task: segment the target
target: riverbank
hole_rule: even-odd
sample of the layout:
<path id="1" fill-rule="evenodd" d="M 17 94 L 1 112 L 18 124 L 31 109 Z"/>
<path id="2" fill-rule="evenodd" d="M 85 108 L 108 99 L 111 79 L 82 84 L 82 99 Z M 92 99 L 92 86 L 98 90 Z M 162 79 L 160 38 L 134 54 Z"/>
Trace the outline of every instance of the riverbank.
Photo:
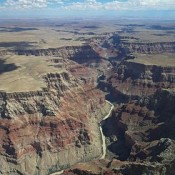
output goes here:
<path id="1" fill-rule="evenodd" d="M 103 119 L 100 123 L 100 129 L 102 140 L 102 148 L 103 152 L 102 150 L 102 157 L 101 155 L 100 159 L 104 159 L 106 154 L 106 148 L 105 137 L 102 130 L 102 122 L 108 118 L 111 114 L 112 110 L 114 109 L 114 105 L 108 101 L 107 100 L 105 101 L 111 105 L 111 108 L 109 112 Z"/>
<path id="2" fill-rule="evenodd" d="M 51 175 L 59 175 L 63 173 L 64 171 L 65 170 L 61 170 L 61 171 L 50 174 Z"/>
<path id="3" fill-rule="evenodd" d="M 106 154 L 106 148 L 105 137 L 102 130 L 102 122 L 108 118 L 109 116 L 110 118 L 111 113 L 114 108 L 114 105 L 108 101 L 106 100 L 107 103 L 111 106 L 110 110 L 106 116 L 104 117 L 100 123 L 100 131 L 102 139 L 102 157 L 101 155 L 100 159 L 104 159 Z M 63 171 L 65 170 L 63 170 L 56 172 L 49 175 L 59 175 L 65 172 Z"/>

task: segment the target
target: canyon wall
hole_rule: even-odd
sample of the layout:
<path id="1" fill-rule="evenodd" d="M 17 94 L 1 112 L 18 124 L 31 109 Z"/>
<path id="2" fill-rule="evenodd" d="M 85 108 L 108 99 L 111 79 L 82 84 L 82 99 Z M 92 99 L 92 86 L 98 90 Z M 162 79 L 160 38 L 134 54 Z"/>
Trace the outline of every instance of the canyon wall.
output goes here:
<path id="1" fill-rule="evenodd" d="M 68 72 L 64 72 L 59 74 L 46 74 L 43 78 L 47 85 L 47 87 L 40 91 L 32 92 L 24 92 L 12 93 L 0 92 L 0 135 L 1 139 L 0 148 L 1 153 L 0 158 L 1 163 L 0 168 L 0 174 L 7 175 L 14 174 L 19 175 L 23 174 L 25 175 L 48 174 L 69 167 L 75 163 L 88 161 L 98 157 L 102 154 L 101 137 L 98 123 L 108 111 L 111 107 L 106 102 L 102 92 L 94 88 L 96 85 L 87 81 L 80 81 Z"/>
<path id="2" fill-rule="evenodd" d="M 103 123 L 103 128 L 104 134 L 108 141 L 108 148 L 113 154 L 113 158 L 109 159 L 95 161 L 87 163 L 78 164 L 67 170 L 62 174 L 67 175 L 77 175 L 84 174 L 97 175 L 101 174 L 110 175 L 127 175 L 125 174 L 133 175 L 137 174 L 158 175 L 174 175 L 175 159 L 175 140 L 174 132 L 175 134 L 174 125 L 174 113 L 175 95 L 174 91 L 168 90 L 158 90 L 155 94 L 146 99 L 141 102 L 132 102 L 122 105 L 118 107 L 113 111 L 113 115 L 109 118 Z"/>
<path id="3" fill-rule="evenodd" d="M 28 56 L 32 55 L 37 56 L 52 56 L 64 58 L 71 58 L 72 60 L 76 60 L 76 62 L 81 63 L 87 63 L 92 59 L 99 60 L 99 57 L 97 53 L 88 45 L 83 45 L 85 46 L 68 46 L 57 48 L 40 49 L 28 50 L 2 50 L 0 51 L 0 55 L 3 56 L 8 54 L 17 55 L 23 55 Z"/>
<path id="4" fill-rule="evenodd" d="M 107 148 L 117 156 L 115 158 L 122 161 L 111 160 L 111 161 L 103 160 L 100 171 L 91 174 L 99 174 L 103 173 L 103 166 L 107 167 L 106 174 L 138 174 L 148 172 L 151 174 L 171 175 L 174 170 L 174 130 L 173 128 L 174 120 L 173 116 L 174 94 L 169 91 L 160 91 L 160 89 L 173 89 L 175 85 L 175 68 L 172 66 L 164 66 L 148 65 L 124 60 L 127 54 L 134 52 L 141 53 L 161 53 L 166 52 L 175 53 L 174 47 L 175 43 L 128 43 L 124 42 L 117 36 L 112 39 L 110 34 L 107 38 L 109 42 L 105 43 L 106 38 L 102 38 L 103 42 L 100 43 L 81 46 L 54 48 L 31 50 L 12 50 L 0 51 L 1 56 L 9 55 L 40 56 L 55 56 L 49 61 L 52 63 L 59 63 L 63 64 L 64 70 L 60 73 L 49 73 L 41 77 L 47 86 L 38 91 L 18 92 L 11 93 L 3 91 L 0 92 L 0 138 L 0 161 L 2 162 L 0 166 L 0 174 L 5 175 L 36 175 L 49 174 L 63 169 L 68 168 L 76 163 L 89 161 L 100 158 L 102 151 L 102 142 L 99 127 L 99 123 L 104 116 L 109 112 L 110 108 L 109 104 L 105 102 L 105 97 L 119 105 L 114 111 L 112 117 L 106 121 L 103 129 L 105 135 L 111 142 Z M 75 170 L 68 170 L 67 173 L 82 174 L 88 174 L 90 171 L 77 169 Z M 152 164 L 155 160 L 159 162 L 153 165 Z M 157 153 L 155 150 L 161 150 Z M 106 48 L 108 51 L 106 55 Z"/>
<path id="5" fill-rule="evenodd" d="M 106 93 L 106 98 L 110 101 L 114 102 L 116 107 L 112 116 L 103 122 L 103 132 L 106 137 L 107 148 L 108 150 L 105 160 L 97 160 L 86 163 L 80 163 L 65 171 L 63 174 L 68 175 L 77 175 L 84 174 L 97 175 L 101 174 L 110 175 L 108 174 L 124 175 L 128 174 L 133 175 L 137 174 L 142 175 L 146 174 L 151 175 L 174 175 L 175 159 L 174 114 L 175 96 L 174 92 L 175 80 L 175 67 L 173 64 L 168 66 L 163 64 L 146 64 L 143 59 L 142 62 L 132 61 L 133 58 L 131 53 L 155 54 L 166 53 L 174 53 L 174 42 L 170 43 L 130 43 L 122 42 L 120 38 L 117 37 L 112 39 L 112 41 L 107 42 L 105 46 L 96 47 L 97 52 L 105 50 L 105 47 L 111 49 L 117 50 L 121 48 L 126 49 L 121 52 L 115 52 L 119 55 L 110 59 L 113 66 L 113 68 L 109 70 L 105 71 L 103 75 L 99 77 L 99 82 L 98 87 Z M 127 54 L 131 54 L 132 58 L 128 59 Z M 123 55 L 123 59 L 118 59 L 121 55 Z"/>
<path id="6" fill-rule="evenodd" d="M 164 42 L 158 43 L 160 42 L 154 43 L 130 43 L 124 42 L 123 45 L 123 47 L 125 47 L 131 52 L 139 53 L 150 54 L 166 53 L 175 53 L 175 42 Z"/>
<path id="7" fill-rule="evenodd" d="M 166 88 L 166 89 L 170 89 L 174 88 L 175 84 L 175 67 L 171 66 L 165 66 L 147 65 L 140 63 L 127 61 L 123 61 L 111 70 L 106 77 L 106 80 L 104 80 L 100 81 L 99 86 L 103 91 L 106 87 L 110 93 L 110 97 L 114 98 L 114 99 L 122 102 L 122 100 L 125 101 L 137 99 L 151 95 L 155 93 L 157 89 Z"/>

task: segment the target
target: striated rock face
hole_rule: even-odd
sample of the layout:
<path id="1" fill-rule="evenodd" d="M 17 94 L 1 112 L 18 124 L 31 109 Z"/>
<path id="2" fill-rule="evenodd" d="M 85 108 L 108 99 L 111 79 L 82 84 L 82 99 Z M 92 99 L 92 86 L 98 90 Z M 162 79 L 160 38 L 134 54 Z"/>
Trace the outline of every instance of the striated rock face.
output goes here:
<path id="1" fill-rule="evenodd" d="M 107 33 L 101 36 L 90 39 L 89 40 L 85 45 L 81 46 L 68 46 L 57 48 L 40 49 L 28 50 L 27 49 L 23 50 L 0 50 L 0 56 L 9 55 L 24 55 L 28 56 L 32 55 L 37 56 L 55 56 L 65 58 L 70 58 L 79 62 L 80 63 L 87 63 L 92 60 L 94 59 L 98 62 L 100 57 L 107 58 L 117 58 L 117 60 L 121 60 L 123 58 L 127 57 L 127 54 L 133 53 L 152 54 L 171 53 L 175 53 L 175 42 L 158 42 L 152 43 L 132 42 L 127 42 L 125 41 L 131 39 L 138 40 L 138 38 L 130 37 L 119 36 L 118 34 L 114 32 L 115 33 Z"/>
<path id="2" fill-rule="evenodd" d="M 169 42 L 153 43 L 128 43 L 124 42 L 123 45 L 128 49 L 129 49 L 130 52 L 141 53 L 147 54 L 151 54 L 166 53 L 164 52 L 169 53 L 175 53 L 175 42 Z"/>
<path id="3" fill-rule="evenodd" d="M 81 174 L 90 175 L 102 175 L 100 174 L 109 175 L 128 175 L 126 174 L 133 175 L 140 174 L 157 175 L 161 175 L 165 174 L 165 170 L 158 164 L 144 163 L 128 162 L 120 161 L 113 159 L 112 161 L 106 160 L 100 161 L 93 161 L 92 163 L 88 163 L 84 164 L 85 163 L 78 164 L 71 169 L 64 171 L 63 175 L 83 175 Z"/>
<path id="4" fill-rule="evenodd" d="M 174 115 L 175 93 L 171 91 L 162 90 L 157 92 L 148 99 L 146 99 L 140 103 L 130 103 L 122 105 L 114 110 L 112 117 L 107 119 L 103 126 L 104 133 L 109 140 L 110 141 L 108 147 L 109 150 L 114 153 L 114 158 L 111 160 L 101 160 L 85 163 L 78 164 L 70 169 L 65 171 L 63 174 L 68 175 L 76 174 L 74 175 L 88 174 L 95 175 L 104 174 L 127 175 L 125 174 L 133 175 L 137 174 L 144 175 L 144 174 L 151 175 L 174 175 L 175 160 L 174 121 Z"/>
<path id="5" fill-rule="evenodd" d="M 150 162 L 164 170 L 161 174 L 172 174 L 174 165 L 175 157 L 175 151 L 174 153 L 175 146 L 174 135 L 175 131 L 173 125 L 174 127 L 174 103 L 175 97 L 174 92 L 163 90 L 162 91 L 158 91 L 151 97 L 140 103 L 129 103 L 118 108 L 114 112 L 112 118 L 107 120 L 104 126 L 104 131 L 106 136 L 110 138 L 110 143 L 108 147 L 110 151 L 114 153 L 118 159 L 123 160 L 136 161 L 137 163 L 141 162 L 146 165 L 151 163 Z M 134 171 L 140 169 L 133 164 L 132 170 Z M 148 170 L 144 169 L 144 173 L 151 174 L 151 170 L 147 169 Z M 116 138 L 114 141 L 114 135 Z"/>
<path id="6" fill-rule="evenodd" d="M 102 154 L 101 138 L 98 126 L 99 120 L 109 111 L 109 106 L 105 102 L 104 96 L 102 92 L 94 88 L 96 86 L 90 81 L 81 81 L 67 71 L 59 74 L 48 74 L 43 77 L 48 87 L 40 91 L 32 92 L 24 92 L 12 93 L 0 92 L 0 149 L 0 174 L 6 175 L 13 174 L 19 175 L 22 174 L 27 175 L 44 174 L 48 174 L 70 166 L 81 161 L 87 161 L 98 157 Z"/>
<path id="7" fill-rule="evenodd" d="M 121 36 L 116 33 L 109 33 L 102 37 L 94 38 L 92 40 L 90 43 L 90 44 L 99 55 L 104 58 L 109 58 L 114 61 L 118 60 L 117 61 L 125 59 L 133 59 L 134 57 L 130 55 L 131 53 L 150 54 L 154 54 L 171 53 L 175 53 L 175 42 L 164 42 L 144 43 L 139 41 L 139 38 L 137 38 L 130 36 Z"/>
<path id="8" fill-rule="evenodd" d="M 2 50 L 0 53 L 1 56 L 9 54 L 22 55 L 31 56 L 29 55 L 40 56 L 54 56 L 58 57 L 71 59 L 79 63 L 87 63 L 93 60 L 95 60 L 98 62 L 100 58 L 98 54 L 94 51 L 92 47 L 88 45 L 83 45 L 85 46 L 67 46 L 59 48 L 37 49 L 39 50 Z"/>
<path id="9" fill-rule="evenodd" d="M 154 175 L 173 175 L 175 164 L 174 112 L 175 96 L 173 92 L 160 90 L 163 89 L 173 89 L 175 85 L 175 67 L 171 66 L 165 66 L 149 65 L 125 60 L 130 59 L 135 59 L 131 52 L 144 53 L 160 53 L 167 52 L 174 53 L 175 43 L 127 43 L 122 40 L 127 39 L 114 34 L 107 34 L 107 37 L 94 39 L 90 45 L 57 48 L 53 48 L 34 50 L 14 50 L 0 51 L 0 55 L 21 55 L 28 56 L 32 55 L 39 56 L 55 56 L 48 60 L 42 64 L 49 63 L 48 65 L 58 69 L 60 73 L 49 73 L 40 75 L 36 73 L 35 76 L 41 78 L 46 86 L 38 91 L 15 92 L 11 93 L 0 91 L 0 163 L 0 174 L 5 175 L 37 175 L 48 174 L 68 168 L 77 163 L 80 163 L 65 171 L 64 174 L 90 174 L 94 175 L 98 174 L 135 175 L 147 174 Z M 117 103 L 117 107 L 110 118 L 104 121 L 103 130 L 108 142 L 108 149 L 115 158 L 111 160 L 102 160 L 90 162 L 89 161 L 100 158 L 102 153 L 102 142 L 99 127 L 100 120 L 109 112 L 110 108 L 109 104 L 105 102 L 105 97 L 107 91 L 107 98 Z M 97 86 L 106 92 L 105 93 L 98 89 Z"/>
<path id="10" fill-rule="evenodd" d="M 3 162 L 0 166 L 0 174 L 6 175 L 17 175 L 19 174 L 30 175 L 49 174 L 69 167 L 78 162 L 85 162 L 100 157 L 102 153 L 102 141 L 99 127 L 99 123 L 104 116 L 109 112 L 110 108 L 109 104 L 105 100 L 105 94 L 96 88 L 97 84 L 97 78 L 102 71 L 97 69 L 110 67 L 105 60 L 102 60 L 100 56 L 95 52 L 91 46 L 81 46 L 32 50 L 11 50 L 1 51 L 0 55 L 23 55 L 29 58 L 29 62 L 22 66 L 26 67 L 30 62 L 30 55 L 41 56 L 48 56 L 45 62 L 41 62 L 43 65 L 47 63 L 49 67 L 53 66 L 54 72 L 49 72 L 53 69 L 48 69 L 48 74 L 42 73 L 36 71 L 35 78 L 42 79 L 43 85 L 38 91 L 13 92 L 0 91 L 0 154 L 0 161 Z"/>
<path id="11" fill-rule="evenodd" d="M 132 99 L 136 99 L 154 94 L 157 89 L 164 88 L 169 89 L 174 88 L 175 84 L 175 67 L 162 66 L 152 65 L 147 65 L 139 63 L 126 61 L 123 61 L 109 74 L 106 82 L 102 81 L 101 81 L 99 86 L 103 89 L 106 86 L 110 92 L 112 97 L 116 100 L 122 101 L 127 101 Z"/>
<path id="12" fill-rule="evenodd" d="M 108 118 L 103 124 L 103 130 L 104 134 L 107 138 L 108 142 L 108 150 L 114 154 L 112 160 L 99 160 L 87 163 L 81 163 L 74 166 L 70 169 L 66 170 L 63 174 L 68 175 L 73 175 L 88 174 L 95 175 L 104 174 L 127 175 L 125 174 L 133 175 L 138 174 L 142 175 L 146 174 L 151 175 L 174 175 L 175 159 L 175 144 L 174 115 L 175 111 L 174 107 L 175 103 L 175 94 L 173 90 L 157 90 L 155 94 L 151 95 L 150 97 L 144 98 L 142 100 L 121 105 L 114 110 L 112 117 Z"/>

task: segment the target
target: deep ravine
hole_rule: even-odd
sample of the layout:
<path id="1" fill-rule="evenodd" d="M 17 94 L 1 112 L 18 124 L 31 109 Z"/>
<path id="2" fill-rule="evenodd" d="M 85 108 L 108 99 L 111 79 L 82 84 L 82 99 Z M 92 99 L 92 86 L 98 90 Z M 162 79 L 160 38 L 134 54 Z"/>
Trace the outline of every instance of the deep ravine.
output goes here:
<path id="1" fill-rule="evenodd" d="M 111 116 L 111 112 L 113 111 L 114 107 L 114 105 L 110 102 L 106 100 L 107 103 L 111 105 L 110 111 L 109 112 L 103 119 L 99 124 L 100 128 L 100 131 L 102 139 L 102 157 L 101 155 L 100 159 L 104 159 L 106 155 L 106 148 L 105 137 L 102 130 L 102 122 L 107 119 L 107 118 Z M 65 171 L 63 170 L 56 172 L 49 175 L 59 175 L 63 173 Z"/>

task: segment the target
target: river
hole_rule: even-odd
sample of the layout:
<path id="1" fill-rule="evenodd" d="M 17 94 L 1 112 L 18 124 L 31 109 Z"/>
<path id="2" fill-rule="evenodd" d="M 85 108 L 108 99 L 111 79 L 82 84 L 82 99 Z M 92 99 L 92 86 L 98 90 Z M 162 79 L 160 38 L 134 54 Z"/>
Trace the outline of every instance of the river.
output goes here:
<path id="1" fill-rule="evenodd" d="M 108 118 L 111 114 L 112 110 L 114 109 L 114 105 L 108 101 L 107 100 L 105 101 L 111 105 L 111 108 L 109 112 L 103 119 L 100 123 L 100 129 L 102 140 L 102 148 L 103 152 L 102 150 L 102 155 L 100 159 L 104 159 L 106 154 L 106 148 L 105 137 L 102 130 L 102 124 L 101 126 L 102 121 L 103 121 Z"/>
<path id="2" fill-rule="evenodd" d="M 111 114 L 112 110 L 114 109 L 114 105 L 108 101 L 106 100 L 107 103 L 111 105 L 110 111 L 109 112 L 103 119 L 100 123 L 100 129 L 102 140 L 102 157 L 101 155 L 100 159 L 104 159 L 106 154 L 106 148 L 105 137 L 103 133 L 102 128 L 101 122 L 108 118 Z M 63 173 L 64 171 L 63 170 L 61 171 L 50 174 L 51 175 L 59 175 Z"/>

